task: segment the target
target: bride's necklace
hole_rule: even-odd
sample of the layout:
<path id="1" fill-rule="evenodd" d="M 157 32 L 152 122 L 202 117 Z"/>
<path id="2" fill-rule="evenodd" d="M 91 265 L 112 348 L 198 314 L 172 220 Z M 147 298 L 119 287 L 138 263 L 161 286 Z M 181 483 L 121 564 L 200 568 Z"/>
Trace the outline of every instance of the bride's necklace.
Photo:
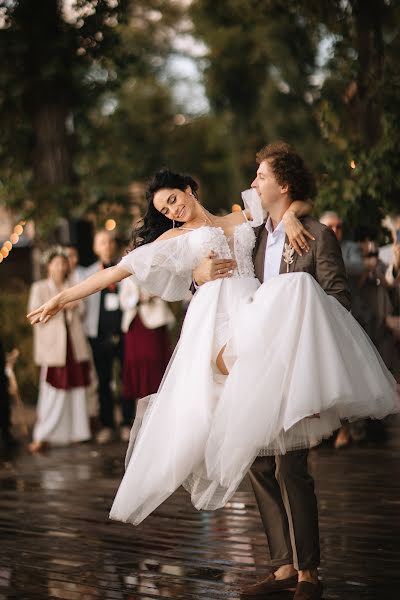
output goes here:
<path id="1" fill-rule="evenodd" d="M 195 224 L 195 228 L 201 227 L 207 225 L 213 227 L 217 226 L 216 225 L 214 221 L 213 221 L 207 213 L 204 213 L 204 217 L 202 218 L 200 217 L 193 219 L 194 220 L 185 224 L 185 226 L 190 225 L 191 229 Z M 202 223 L 198 226 L 197 224 L 198 222 Z"/>

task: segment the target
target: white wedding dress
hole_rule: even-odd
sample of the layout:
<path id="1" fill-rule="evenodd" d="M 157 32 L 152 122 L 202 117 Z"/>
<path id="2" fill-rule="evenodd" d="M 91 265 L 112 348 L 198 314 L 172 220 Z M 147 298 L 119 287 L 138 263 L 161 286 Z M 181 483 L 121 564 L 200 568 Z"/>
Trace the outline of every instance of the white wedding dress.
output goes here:
<path id="1" fill-rule="evenodd" d="M 192 281 L 192 271 L 212 249 L 221 258 L 235 258 L 238 266 L 232 277 L 207 283 L 197 290 L 189 306 L 178 343 L 157 394 L 142 401 L 132 431 L 126 459 L 126 471 L 111 509 L 110 518 L 138 524 L 182 484 L 190 492 L 193 504 L 199 509 L 219 509 L 230 499 L 258 454 L 283 454 L 294 449 L 311 447 L 340 427 L 341 419 L 381 418 L 396 411 L 396 382 L 385 366 L 372 343 L 352 316 L 335 298 L 327 295 L 308 273 L 294 273 L 278 276 L 261 285 L 255 277 L 252 258 L 255 241 L 254 227 L 262 222 L 261 206 L 255 193 L 249 190 L 243 197 L 254 219 L 237 226 L 232 237 L 228 239 L 221 228 L 205 226 L 168 240 L 157 241 L 137 248 L 122 259 L 120 265 L 133 273 L 143 287 L 169 301 L 185 298 Z M 215 367 L 216 357 L 225 344 L 224 359 L 230 370 L 229 376 L 222 376 Z"/>

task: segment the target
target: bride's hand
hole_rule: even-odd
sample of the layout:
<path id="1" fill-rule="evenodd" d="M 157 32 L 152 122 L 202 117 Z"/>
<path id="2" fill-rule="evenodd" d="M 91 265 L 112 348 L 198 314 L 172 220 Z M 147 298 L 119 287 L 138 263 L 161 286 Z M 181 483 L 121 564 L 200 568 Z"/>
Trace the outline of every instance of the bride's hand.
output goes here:
<path id="1" fill-rule="evenodd" d="M 55 315 L 65 307 L 61 300 L 58 294 L 50 300 L 36 309 L 30 312 L 27 316 L 30 321 L 32 325 L 39 323 L 46 323 Z"/>
<path id="2" fill-rule="evenodd" d="M 308 252 L 310 248 L 308 240 L 315 240 L 311 233 L 305 228 L 293 212 L 287 210 L 283 217 L 283 220 L 285 231 L 288 237 L 289 242 L 300 256 L 302 256 L 303 252 Z"/>

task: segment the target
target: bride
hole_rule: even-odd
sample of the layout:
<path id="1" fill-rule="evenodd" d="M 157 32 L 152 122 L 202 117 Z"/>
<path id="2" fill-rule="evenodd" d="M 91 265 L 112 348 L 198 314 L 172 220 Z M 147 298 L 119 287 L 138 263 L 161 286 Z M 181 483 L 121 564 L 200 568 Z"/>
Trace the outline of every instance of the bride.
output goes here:
<path id="1" fill-rule="evenodd" d="M 264 223 L 264 216 L 259 197 L 254 189 L 242 194 L 246 210 L 217 218 L 201 206 L 196 197 L 197 185 L 193 179 L 164 170 L 155 175 L 147 190 L 148 210 L 142 226 L 136 233 L 135 248 L 116 265 L 99 272 L 77 285 L 62 292 L 27 316 L 32 324 L 45 323 L 68 303 L 85 297 L 129 276 L 133 276 L 151 293 L 170 301 L 183 299 L 192 284 L 192 272 L 210 252 L 221 260 L 219 278 L 204 284 L 196 291 L 187 311 L 180 338 L 157 394 L 141 401 L 141 411 L 133 426 L 127 454 L 126 471 L 110 513 L 111 518 L 138 524 L 182 484 L 190 491 L 193 504 L 199 509 L 214 509 L 223 506 L 233 494 L 258 454 L 273 454 L 313 446 L 340 426 L 340 420 L 367 417 L 382 418 L 395 410 L 395 383 L 369 339 L 346 309 L 325 293 L 308 273 L 295 273 L 273 278 L 261 286 L 254 273 L 252 255 L 256 240 L 254 229 Z M 311 204 L 295 200 L 285 214 L 284 221 L 289 241 L 300 253 L 313 239 L 296 218 L 310 212 Z"/>

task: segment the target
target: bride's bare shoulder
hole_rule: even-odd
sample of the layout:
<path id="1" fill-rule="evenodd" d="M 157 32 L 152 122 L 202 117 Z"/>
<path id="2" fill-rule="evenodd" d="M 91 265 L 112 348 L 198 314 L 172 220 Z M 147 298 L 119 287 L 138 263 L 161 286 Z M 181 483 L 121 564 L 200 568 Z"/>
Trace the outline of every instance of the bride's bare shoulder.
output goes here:
<path id="1" fill-rule="evenodd" d="M 226 223 L 232 225 L 230 226 L 235 226 L 240 224 L 246 221 L 249 216 L 246 211 L 239 210 L 228 214 L 223 217 Z M 245 214 L 244 213 L 246 213 L 246 217 Z"/>
<path id="2" fill-rule="evenodd" d="M 178 227 L 174 229 L 170 229 L 165 232 L 154 241 L 159 241 L 166 240 L 185 235 L 186 232 L 182 231 L 181 232 Z"/>

